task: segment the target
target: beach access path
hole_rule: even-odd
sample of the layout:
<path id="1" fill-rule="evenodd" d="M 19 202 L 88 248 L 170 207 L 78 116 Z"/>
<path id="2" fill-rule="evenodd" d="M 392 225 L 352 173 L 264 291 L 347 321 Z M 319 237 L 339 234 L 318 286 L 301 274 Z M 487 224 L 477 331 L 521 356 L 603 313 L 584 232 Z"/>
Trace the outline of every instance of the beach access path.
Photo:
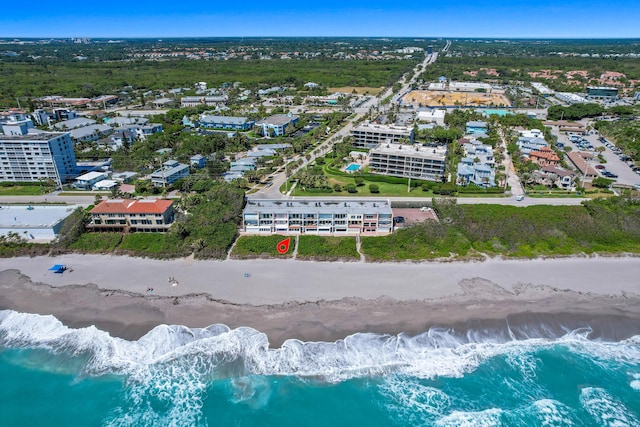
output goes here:
<path id="1" fill-rule="evenodd" d="M 158 260 L 120 256 L 70 254 L 56 257 L 27 257 L 0 259 L 0 271 L 15 269 L 30 277 L 32 281 L 45 283 L 54 286 L 96 284 L 100 289 L 116 290 L 144 294 L 151 288 L 154 295 L 172 297 L 193 294 L 209 294 L 213 299 L 238 304 L 263 305 L 297 302 L 330 301 L 353 297 L 372 300 L 382 297 L 389 297 L 399 301 L 440 299 L 464 293 L 460 283 L 466 279 L 486 279 L 509 291 L 519 284 L 541 285 L 562 290 L 608 295 L 630 293 L 640 295 L 640 257 L 576 257 L 549 259 L 519 260 L 488 259 L 484 261 L 462 262 L 380 263 L 324 262 L 268 259 L 219 261 L 186 259 Z M 53 264 L 64 264 L 71 270 L 61 274 L 48 270 Z M 178 286 L 172 286 L 168 278 L 175 278 Z"/>

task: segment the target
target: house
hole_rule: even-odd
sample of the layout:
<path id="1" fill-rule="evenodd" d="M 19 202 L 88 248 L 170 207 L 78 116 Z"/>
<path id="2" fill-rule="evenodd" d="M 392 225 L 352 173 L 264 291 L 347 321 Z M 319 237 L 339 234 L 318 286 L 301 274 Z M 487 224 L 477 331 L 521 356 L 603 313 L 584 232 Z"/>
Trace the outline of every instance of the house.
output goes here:
<path id="1" fill-rule="evenodd" d="M 86 228 L 93 231 L 142 232 L 164 232 L 169 229 L 174 220 L 174 216 L 173 201 L 161 199 L 128 200 L 118 199 L 109 199 L 101 202 L 94 207 L 89 213 L 90 221 Z"/>
<path id="2" fill-rule="evenodd" d="M 106 172 L 97 172 L 89 172 L 85 174 L 78 176 L 73 184 L 74 188 L 82 190 L 91 190 L 95 184 L 101 181 L 109 178 L 109 174 Z"/>
<path id="3" fill-rule="evenodd" d="M 244 232 L 255 234 L 318 234 L 323 235 L 336 234 L 341 235 L 374 234 L 387 234 L 393 231 L 393 214 L 389 200 L 368 200 L 364 201 L 340 199 L 333 201 L 319 201 L 314 199 L 276 200 L 249 199 L 243 211 L 242 228 Z"/>
<path id="4" fill-rule="evenodd" d="M 299 116 L 290 114 L 276 114 L 256 122 L 254 126 L 259 129 L 259 130 L 263 136 L 271 135 L 272 136 L 281 136 L 286 134 L 288 129 L 292 128 L 299 120 Z"/>
<path id="5" fill-rule="evenodd" d="M 116 181 L 106 179 L 108 180 L 103 180 L 98 182 L 93 185 L 92 189 L 95 191 L 110 191 L 119 186 L 119 183 Z"/>
<path id="6" fill-rule="evenodd" d="M 567 156 L 585 179 L 594 178 L 598 176 L 597 171 L 589 164 L 586 162 L 593 160 L 593 156 L 591 154 L 583 152 L 568 152 Z"/>
<path id="7" fill-rule="evenodd" d="M 189 165 L 182 164 L 174 160 L 171 160 L 164 162 L 162 167 L 151 174 L 151 178 L 152 182 L 155 187 L 165 187 L 174 183 L 180 179 L 189 176 Z"/>
<path id="8" fill-rule="evenodd" d="M 545 139 L 538 137 L 528 137 L 520 136 L 516 142 L 519 148 L 520 152 L 524 155 L 528 155 L 532 151 L 539 151 L 543 149 L 548 147 L 549 145 Z"/>
<path id="9" fill-rule="evenodd" d="M 54 124 L 53 127 L 57 130 L 70 130 L 92 125 L 96 125 L 96 121 L 94 120 L 81 117 L 77 117 L 79 118 L 74 118 L 69 120 L 65 120 Z"/>
<path id="10" fill-rule="evenodd" d="M 572 189 L 575 185 L 576 174 L 563 168 L 554 166 L 543 166 L 540 170 L 534 171 L 534 177 L 538 183 L 549 186 L 554 186 L 564 189 Z"/>
<path id="11" fill-rule="evenodd" d="M 112 179 L 113 179 L 118 182 L 123 183 L 131 183 L 138 175 L 138 173 L 130 171 L 125 171 L 123 172 L 117 172 L 112 175 Z"/>
<path id="12" fill-rule="evenodd" d="M 107 136 L 114 131 L 110 126 L 104 125 L 95 124 L 74 129 L 69 132 L 72 139 L 76 142 L 89 142 L 96 141 L 106 136 Z"/>
<path id="13" fill-rule="evenodd" d="M 105 124 L 115 127 L 120 127 L 132 125 L 145 125 L 148 123 L 148 119 L 140 117 L 116 117 L 109 119 L 105 119 Z"/>
<path id="14" fill-rule="evenodd" d="M 421 108 L 417 110 L 416 117 L 416 122 L 433 123 L 439 126 L 444 126 L 445 124 L 444 120 L 446 114 L 446 110 L 438 109 L 433 109 Z"/>
<path id="15" fill-rule="evenodd" d="M 166 108 L 174 105 L 175 104 L 175 100 L 170 98 L 162 98 L 158 99 L 155 99 L 150 102 L 153 106 L 153 107 L 157 109 L 162 108 Z"/>
<path id="16" fill-rule="evenodd" d="M 195 155 L 190 158 L 190 162 L 191 166 L 196 168 L 199 169 L 204 168 L 206 165 L 206 157 L 203 156 L 199 154 Z"/>
<path id="17" fill-rule="evenodd" d="M 467 185 L 471 183 L 481 187 L 491 187 L 495 186 L 495 172 L 493 168 L 487 165 L 474 162 L 471 158 L 463 158 L 461 162 L 458 163 L 456 184 L 461 185 Z"/>
<path id="18" fill-rule="evenodd" d="M 528 155 L 528 159 L 540 166 L 555 166 L 560 163 L 560 159 L 556 153 L 552 149 L 548 147 L 543 147 L 536 151 L 530 151 Z"/>
<path id="19" fill-rule="evenodd" d="M 466 133 L 469 134 L 487 133 L 488 127 L 488 123 L 483 121 L 470 121 L 466 123 Z"/>
<path id="20" fill-rule="evenodd" d="M 137 127 L 136 133 L 138 138 L 143 141 L 149 136 L 157 133 L 161 133 L 163 130 L 162 124 L 156 123 L 149 123 L 138 128 Z"/>

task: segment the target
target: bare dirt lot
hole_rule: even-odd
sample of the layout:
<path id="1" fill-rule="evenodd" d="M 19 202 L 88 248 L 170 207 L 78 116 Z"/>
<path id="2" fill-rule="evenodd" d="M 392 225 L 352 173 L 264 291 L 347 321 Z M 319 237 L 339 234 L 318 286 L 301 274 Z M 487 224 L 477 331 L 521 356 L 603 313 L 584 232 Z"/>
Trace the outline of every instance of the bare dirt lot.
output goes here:
<path id="1" fill-rule="evenodd" d="M 422 222 L 428 219 L 438 220 L 438 217 L 433 209 L 423 211 L 417 208 L 393 208 L 393 217 L 404 217 L 404 223 L 395 223 L 396 227 L 401 227 L 406 225 L 410 225 Z"/>
<path id="2" fill-rule="evenodd" d="M 414 90 L 405 95 L 402 100 L 404 105 L 427 106 L 433 107 L 444 106 L 476 106 L 480 107 L 493 106 L 509 106 L 511 105 L 508 99 L 503 93 L 495 92 L 490 93 L 472 92 L 434 91 Z"/>

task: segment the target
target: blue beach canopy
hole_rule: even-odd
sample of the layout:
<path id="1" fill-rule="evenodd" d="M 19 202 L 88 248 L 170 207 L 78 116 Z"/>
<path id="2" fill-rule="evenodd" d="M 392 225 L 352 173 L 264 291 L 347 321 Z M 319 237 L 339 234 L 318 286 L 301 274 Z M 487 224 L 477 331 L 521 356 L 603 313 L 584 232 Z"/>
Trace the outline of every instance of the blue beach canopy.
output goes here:
<path id="1" fill-rule="evenodd" d="M 66 266 L 65 265 L 61 265 L 57 264 L 52 267 L 48 269 L 57 273 L 62 273 L 66 268 Z"/>

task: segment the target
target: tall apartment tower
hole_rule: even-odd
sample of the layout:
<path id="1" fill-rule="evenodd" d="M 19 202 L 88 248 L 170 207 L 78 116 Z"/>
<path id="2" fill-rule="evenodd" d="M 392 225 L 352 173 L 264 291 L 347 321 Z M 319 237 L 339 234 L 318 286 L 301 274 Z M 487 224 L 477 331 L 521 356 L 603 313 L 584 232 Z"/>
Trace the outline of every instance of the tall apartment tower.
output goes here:
<path id="1" fill-rule="evenodd" d="M 59 186 L 63 183 L 71 180 L 77 176 L 77 166 L 72 141 L 68 133 L 54 132 L 29 133 L 23 132 L 11 132 L 11 134 L 0 134 L 0 181 L 27 182 L 36 182 L 49 179 L 53 180 Z M 6 125 L 4 131 L 8 130 Z"/>

